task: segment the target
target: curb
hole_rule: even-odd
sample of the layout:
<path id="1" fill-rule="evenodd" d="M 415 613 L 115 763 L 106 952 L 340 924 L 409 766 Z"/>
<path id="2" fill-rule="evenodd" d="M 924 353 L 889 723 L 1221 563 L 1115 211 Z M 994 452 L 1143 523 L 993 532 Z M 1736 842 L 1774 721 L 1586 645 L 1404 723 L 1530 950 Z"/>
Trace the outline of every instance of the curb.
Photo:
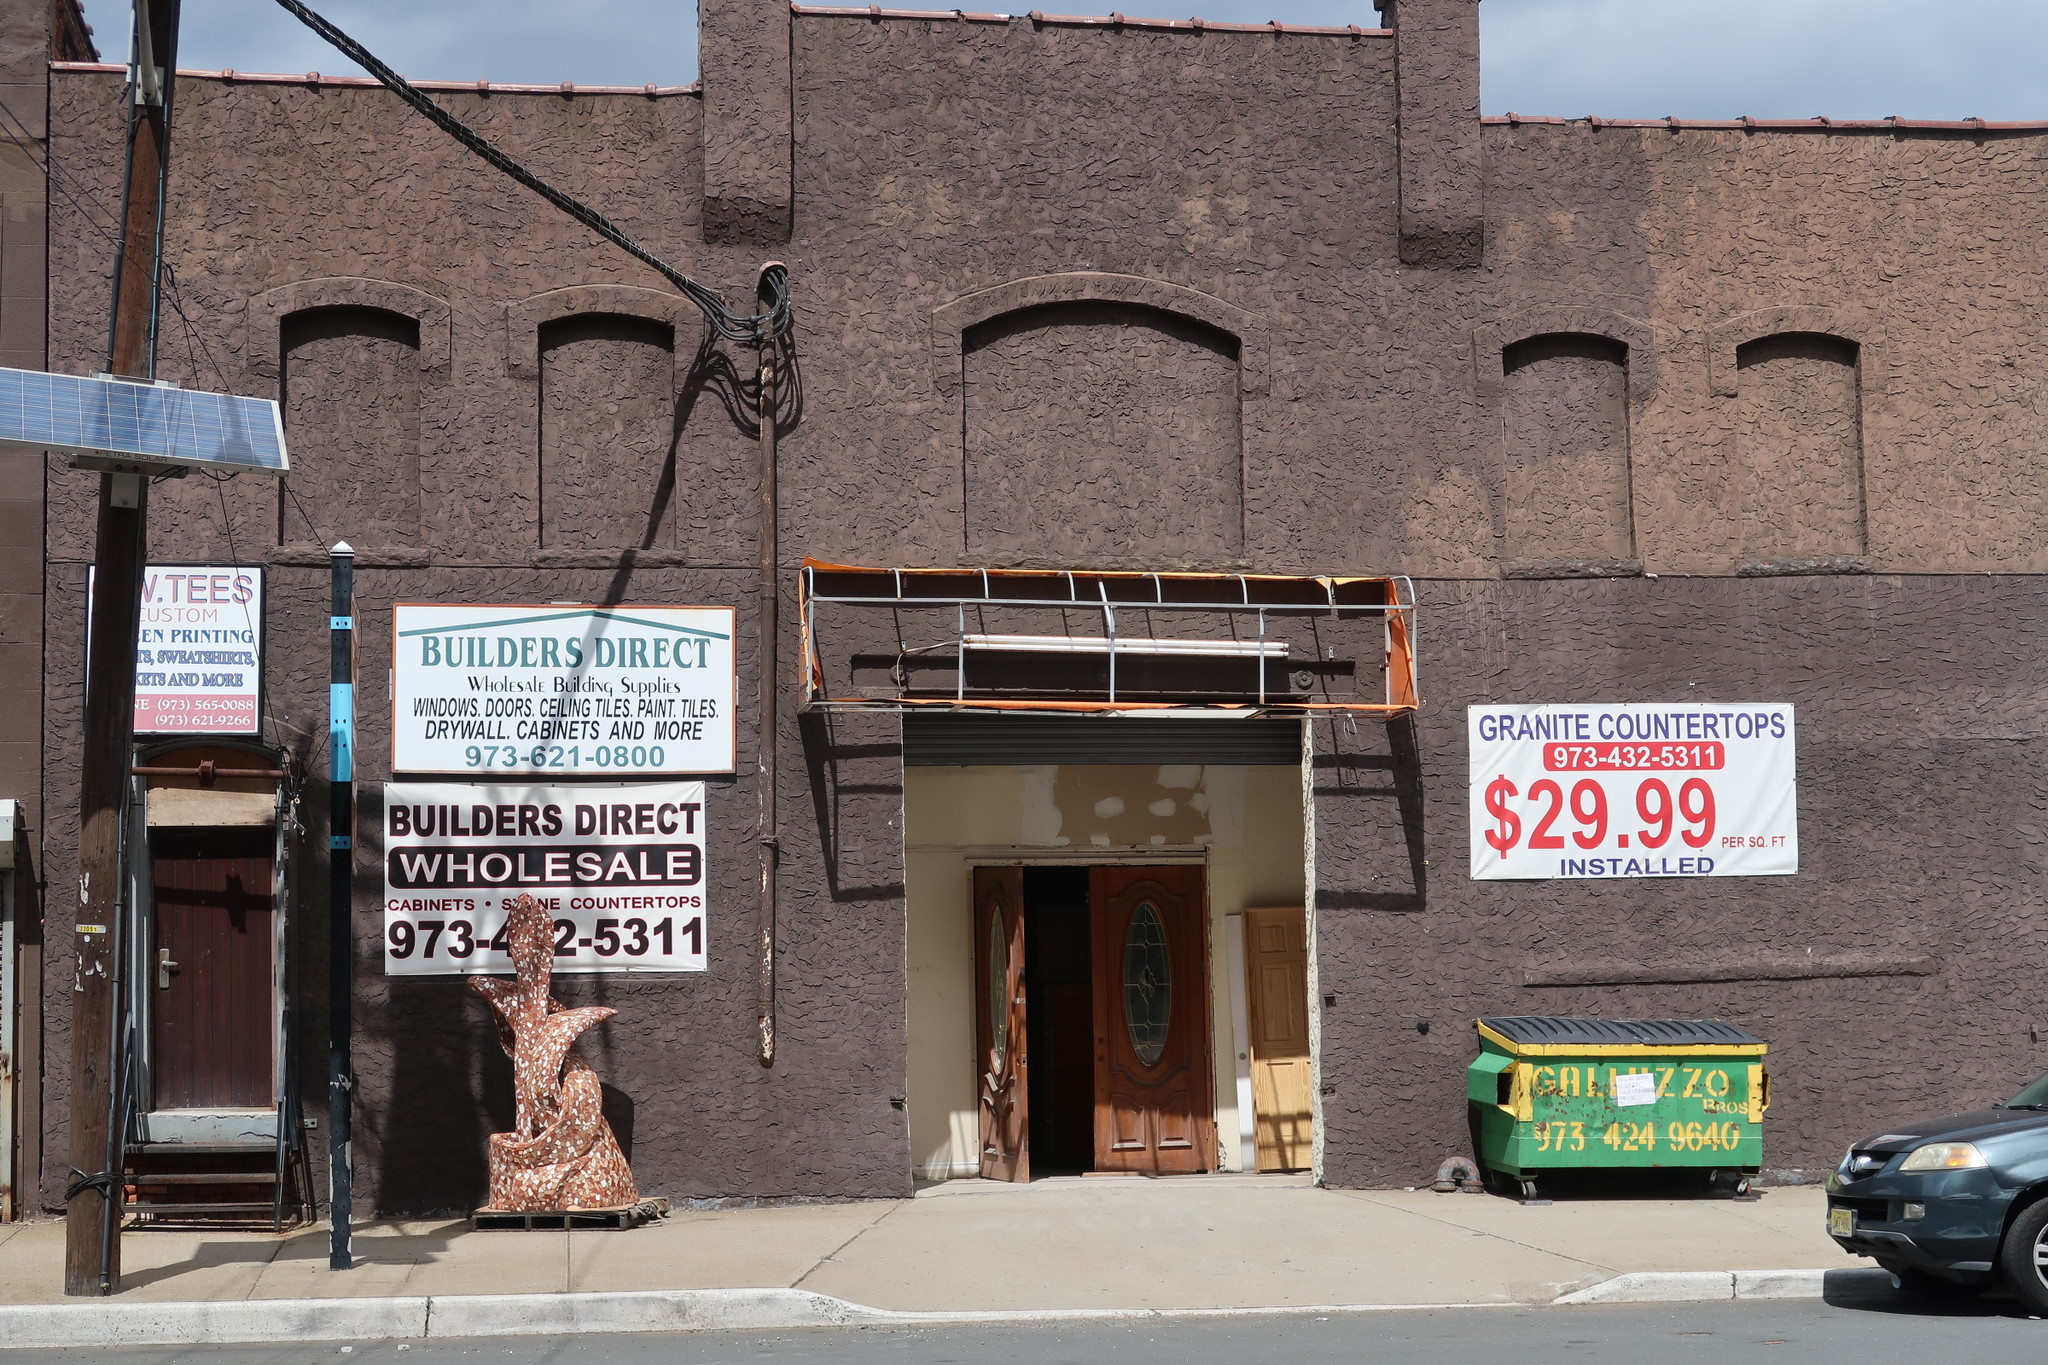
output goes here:
<path id="1" fill-rule="evenodd" d="M 11 1305 L 0 1309 L 0 1349 L 241 1343 L 253 1342 L 407 1338 L 426 1335 L 429 1300 L 416 1298 Z"/>
<path id="2" fill-rule="evenodd" d="M 1669 1303 L 1744 1300 L 1811 1300 L 1835 1297 L 1866 1297 L 1891 1291 L 1893 1280 L 1885 1271 L 1859 1268 L 1830 1270 L 1760 1270 L 1687 1272 L 1629 1272 L 1554 1299 L 1556 1305 Z"/>
<path id="3" fill-rule="evenodd" d="M 831 1297 L 795 1289 L 730 1289 L 716 1290 L 589 1292 L 584 1293 L 433 1296 L 429 1301 L 423 1337 L 458 1338 L 558 1334 L 754 1330 L 859 1325 L 886 1321 L 894 1315 Z"/>
<path id="4" fill-rule="evenodd" d="M 1191 1309 L 1125 1308 L 905 1311 L 878 1309 L 807 1291 L 777 1288 L 440 1296 L 378 1299 L 335 1298 L 139 1303 L 0 1305 L 0 1354 L 10 1349 L 469 1338 L 534 1335 L 742 1330 L 761 1331 L 843 1326 L 924 1326 L 1355 1313 L 1432 1309 L 1529 1307 L 1514 1302 L 1411 1305 L 1301 1305 Z"/>
<path id="5" fill-rule="evenodd" d="M 883 1310 L 795 1288 L 740 1289 L 131 1303 L 73 1303 L 0 1306 L 0 1349 L 379 1340 L 734 1330 L 766 1331 L 837 1326 L 925 1326 L 1131 1319 L 1177 1319 L 1546 1306 L 1520 1302 L 1407 1304 L 1300 1305 L 1199 1309 L 1141 1308 L 1038 1309 L 922 1312 Z M 1550 1301 L 1557 1305 L 1813 1299 L 1839 1294 L 1862 1296 L 1891 1288 L 1888 1274 L 1865 1270 L 1778 1270 L 1774 1271 L 1638 1272 L 1622 1274 Z"/>

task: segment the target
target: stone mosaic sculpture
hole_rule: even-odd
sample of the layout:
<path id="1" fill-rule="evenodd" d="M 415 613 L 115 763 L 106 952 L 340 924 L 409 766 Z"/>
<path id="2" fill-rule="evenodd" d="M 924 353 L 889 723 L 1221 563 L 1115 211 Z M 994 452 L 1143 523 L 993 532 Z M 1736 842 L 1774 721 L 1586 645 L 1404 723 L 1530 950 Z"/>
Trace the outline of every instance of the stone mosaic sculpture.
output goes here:
<path id="1" fill-rule="evenodd" d="M 521 895 L 511 903 L 507 937 L 516 979 L 471 977 L 468 985 L 493 1005 L 502 1047 L 514 1061 L 515 1131 L 489 1136 L 489 1211 L 521 1212 L 619 1208 L 639 1201 L 634 1179 L 602 1111 L 599 1078 L 573 1045 L 579 1034 L 617 1013 L 608 1007 L 564 1008 L 550 997 L 554 936 L 551 919 L 530 895 Z"/>

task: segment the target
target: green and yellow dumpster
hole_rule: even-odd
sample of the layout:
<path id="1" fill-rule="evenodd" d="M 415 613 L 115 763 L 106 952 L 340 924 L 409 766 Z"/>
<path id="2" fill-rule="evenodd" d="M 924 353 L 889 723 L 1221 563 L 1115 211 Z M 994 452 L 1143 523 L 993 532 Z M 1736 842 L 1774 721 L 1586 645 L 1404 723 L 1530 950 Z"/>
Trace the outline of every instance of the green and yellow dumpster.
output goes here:
<path id="1" fill-rule="evenodd" d="M 1549 1171 L 1628 1168 L 1702 1168 L 1737 1195 L 1748 1194 L 1746 1177 L 1761 1169 L 1763 1116 L 1770 1102 L 1764 1042 L 1740 1028 L 1715 1020 L 1619 1020 L 1514 1015 L 1476 1020 L 1482 1054 L 1467 1069 L 1479 1162 L 1495 1181 L 1518 1182 L 1523 1198 L 1535 1199 L 1537 1177 Z"/>

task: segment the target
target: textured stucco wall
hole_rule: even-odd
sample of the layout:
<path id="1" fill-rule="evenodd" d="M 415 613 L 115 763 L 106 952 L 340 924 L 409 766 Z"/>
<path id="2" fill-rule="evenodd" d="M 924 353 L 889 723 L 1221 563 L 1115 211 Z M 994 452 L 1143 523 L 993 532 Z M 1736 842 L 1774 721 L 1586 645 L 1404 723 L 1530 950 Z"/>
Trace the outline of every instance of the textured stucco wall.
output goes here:
<path id="1" fill-rule="evenodd" d="M 1651 570 L 1724 574 L 1748 555 L 1740 473 L 1740 400 L 1733 393 L 1735 354 L 1715 357 L 1717 333 L 1759 310 L 1786 310 L 1789 331 L 1836 329 L 1861 345 L 1862 442 L 1870 560 L 1880 571 L 2038 572 L 2045 566 L 2040 504 L 2029 492 L 2037 477 L 2042 384 L 2048 363 L 2038 331 L 2027 322 L 2043 287 L 2041 173 L 2048 140 L 2037 134 L 1775 134 L 1570 127 L 1488 127 L 1497 249 L 1489 269 L 1516 282 L 1517 306 L 1596 303 L 1650 323 L 1658 354 L 1656 391 L 1638 411 L 1634 450 L 1639 545 Z M 1507 203 L 1500 181 L 1508 175 L 1531 186 L 1529 196 Z"/>
<path id="2" fill-rule="evenodd" d="M 684 375 L 682 431 L 672 447 L 568 470 L 546 485 L 540 395 L 551 371 L 599 377 L 581 332 L 544 354 L 509 321 L 534 294 L 641 278 L 570 225 L 368 91 L 190 83 L 182 93 L 174 262 L 191 331 L 173 321 L 163 348 L 166 373 L 205 387 L 276 393 L 278 324 L 249 301 L 297 280 L 368 277 L 408 286 L 449 310 L 442 353 L 418 381 L 418 535 L 389 535 L 390 480 L 297 489 L 285 498 L 282 537 L 276 489 L 248 479 L 159 484 L 152 504 L 153 557 L 269 562 L 268 737 L 324 776 L 326 543 L 345 536 L 358 544 L 363 832 L 377 828 L 377 785 L 388 773 L 388 714 L 382 706 L 392 600 L 611 600 L 734 604 L 740 609 L 742 697 L 754 690 L 753 439 L 726 416 L 716 375 Z M 755 791 L 751 776 L 712 780 L 708 821 L 711 970 L 702 975 L 562 980 L 563 1000 L 616 1006 L 621 1017 L 588 1041 L 647 1190 L 678 1196 L 889 1195 L 909 1189 L 903 1094 L 902 941 L 895 805 L 894 730 L 846 722 L 805 746 L 785 713 L 782 804 L 792 824 L 785 846 L 778 1062 L 757 1063 L 752 955 Z M 509 1073 L 478 1003 L 456 978 L 390 981 L 381 976 L 375 838 L 365 837 L 358 890 L 359 1184 L 364 1208 L 469 1208 L 483 1194 L 482 1135 L 510 1121 Z M 695 100 L 684 97 L 539 102 L 456 96 L 461 112 L 567 183 L 611 186 L 604 205 L 642 239 L 711 278 L 750 279 L 752 262 L 696 248 L 694 188 L 648 167 L 695 157 Z M 51 462 L 50 728 L 62 753 L 76 745 L 80 713 L 84 564 L 91 557 L 90 483 Z M 323 1112 L 325 1011 L 324 793 L 309 785 L 291 938 L 310 1113 Z M 83 193 L 116 198 L 118 77 L 59 75 L 64 172 Z M 59 305 L 57 369 L 91 369 L 110 245 L 82 222 L 68 221 L 57 270 L 72 283 Z M 61 1152 L 70 958 L 54 953 L 43 976 L 54 1025 L 44 1091 Z M 72 766 L 50 767 L 49 884 L 68 886 L 77 794 Z M 857 790 L 844 800 L 864 839 L 822 848 L 837 782 Z M 618 536 L 591 547 L 585 506 L 606 499 Z M 387 398 L 390 363 L 357 378 L 362 398 Z M 46 1164 L 42 1197 L 54 1203 L 65 1174 Z M 740 770 L 754 771 L 757 735 L 741 737 Z M 794 604 L 785 604 L 785 661 L 795 652 Z M 306 442 L 307 483 L 329 446 Z M 326 287 L 314 301 L 363 295 L 345 284 Z M 634 553 L 650 520 L 670 533 Z M 592 410 L 592 443 L 607 437 L 606 413 Z M 623 306 L 617 293 L 592 296 L 598 312 Z M 554 531 L 544 549 L 537 519 L 551 510 Z"/>
<path id="3" fill-rule="evenodd" d="M 1315 831 L 1328 1179 L 1362 1186 L 1415 1180 L 1429 1153 L 1447 1154 L 1463 1141 L 1459 1070 L 1471 1054 L 1474 1015 L 1528 1013 L 1729 1019 L 1771 1041 L 1774 1100 L 1766 1137 L 1767 1166 L 1817 1178 L 1856 1134 L 1918 1114 L 1969 1108 L 2009 1093 L 2042 1068 L 2029 985 L 2047 944 L 2040 923 L 2043 709 L 2040 697 L 2042 582 L 2022 577 L 1835 577 L 1419 584 L 1437 666 L 1410 746 L 1405 728 L 1350 738 L 1320 727 Z M 1467 877 L 1465 705 L 1563 698 L 1581 701 L 1789 701 L 1797 707 L 1801 871 L 1792 877 L 1584 882 L 1476 882 Z"/>
<path id="4" fill-rule="evenodd" d="M 782 444 L 783 554 L 907 566 L 970 560 L 962 331 L 988 319 L 946 305 L 1031 277 L 1110 272 L 1155 282 L 1113 299 L 1207 296 L 1180 311 L 1240 342 L 1237 404 L 1203 401 L 1199 468 L 1160 471 L 1157 525 L 1206 524 L 1236 477 L 1244 561 L 1257 569 L 1411 573 L 1420 581 L 1424 713 L 1412 727 L 1324 728 L 1315 807 L 1328 1173 L 1338 1183 L 1411 1182 L 1465 1138 L 1456 1103 L 1469 1014 L 1504 1008 L 1724 1014 L 1780 1045 L 1772 1164 L 1811 1170 L 1902 1095 L 1974 1099 L 2024 1068 L 2019 982 L 2037 955 L 2038 709 L 2043 344 L 2039 135 L 1797 133 L 1490 125 L 1482 131 L 1485 262 L 1474 269 L 1402 266 L 1392 38 L 797 16 L 792 35 L 793 238 L 802 405 Z M 386 605 L 395 598 L 708 601 L 754 610 L 753 441 L 731 414 L 736 373 L 694 362 L 695 324 L 651 274 L 482 167 L 378 90 L 191 80 L 181 92 L 169 246 L 181 303 L 166 328 L 164 372 L 201 386 L 276 393 L 280 308 L 370 304 L 419 320 L 418 376 L 384 389 L 418 395 L 417 431 L 417 532 L 362 547 L 366 782 L 380 780 Z M 903 881 L 900 760 L 889 720 L 784 725 L 783 1048 L 772 1071 L 751 1060 L 752 732 L 713 799 L 713 970 L 702 977 L 564 985 L 623 1009 L 594 1045 L 605 1081 L 633 1100 L 633 1155 L 649 1189 L 680 1196 L 885 1195 L 907 1191 Z M 1462 878 L 1462 707 L 1467 701 L 1706 698 L 1801 703 L 1803 874 L 1783 883 L 1474 885 Z M 1632 556 L 1659 578 L 1510 580 L 1502 347 L 1555 332 L 1593 332 L 1624 344 Z M 365 1200 L 378 1208 L 457 1208 L 481 1188 L 481 1133 L 504 1122 L 504 1067 L 459 985 L 378 977 L 369 881 L 361 886 Z M 449 94 L 450 107 L 684 268 L 747 300 L 761 249 L 703 244 L 703 107 L 694 96 Z M 155 556 L 271 564 L 270 737 L 321 767 L 324 543 L 389 514 L 374 483 L 283 503 L 269 486 L 190 479 L 155 491 Z M 1741 347 L 1776 332 L 1829 332 L 1855 344 L 1856 376 L 1823 411 L 1774 414 L 1799 432 L 1858 445 L 1867 575 L 1735 578 L 1814 555 L 1799 529 L 1838 517 L 1748 513 L 1758 394 Z M 117 202 L 119 76 L 73 71 L 56 76 L 53 157 L 68 188 L 52 238 L 52 364 L 95 369 L 111 249 L 81 205 Z M 542 356 L 539 324 L 579 312 L 638 314 L 675 332 L 671 446 L 646 435 L 663 403 L 622 384 L 563 449 L 542 431 L 547 376 L 616 379 L 623 354 L 654 382 L 648 343 L 591 334 Z M 51 467 L 45 729 L 56 755 L 76 747 L 89 481 Z M 1625 965 L 1880 953 L 1934 958 L 1932 975 L 1525 988 L 1518 972 L 1594 950 Z M 1102 521 L 1086 482 L 1050 481 L 1019 501 L 1008 528 L 1044 529 L 1048 559 L 1107 553 L 1061 530 Z M 52 761 L 41 851 L 52 925 L 67 925 L 75 775 Z M 1213 347 L 1156 347 L 1127 332 L 1112 346 L 1153 385 L 1215 395 Z M 43 976 L 52 1025 L 43 1092 L 60 1152 L 70 959 L 54 952 Z M 307 1057 L 317 1052 L 324 932 L 317 895 L 296 912 Z M 1101 425 L 1110 459 L 1159 456 L 1148 433 Z M 1047 457 L 1021 401 L 1004 439 L 1029 466 Z M 1060 348 L 1042 334 L 1012 348 L 1035 365 Z M 1034 284 L 1030 302 L 1104 297 Z M 1987 1023 L 1959 1044 L 1958 1001 Z"/>

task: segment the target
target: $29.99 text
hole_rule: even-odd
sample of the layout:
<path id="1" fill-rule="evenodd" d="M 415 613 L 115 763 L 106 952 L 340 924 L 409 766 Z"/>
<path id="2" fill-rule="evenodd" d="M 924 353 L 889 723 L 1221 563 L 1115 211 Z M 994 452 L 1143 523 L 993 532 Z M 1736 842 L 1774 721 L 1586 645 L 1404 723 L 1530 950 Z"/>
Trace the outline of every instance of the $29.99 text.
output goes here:
<path id="1" fill-rule="evenodd" d="M 689 918 L 678 930 L 670 917 L 651 922 L 638 918 L 596 920 L 593 935 L 579 939 L 575 922 L 567 919 L 553 920 L 555 958 L 575 958 L 581 948 L 591 948 L 599 957 L 643 957 L 657 948 L 661 956 L 674 956 L 676 938 L 684 939 L 689 955 L 702 954 L 702 917 Z M 409 959 L 416 953 L 427 960 L 439 956 L 466 960 L 481 953 L 509 954 L 506 925 L 501 922 L 492 938 L 479 942 L 472 922 L 462 919 L 423 919 L 417 921 L 393 920 L 387 927 L 388 953 L 394 959 Z"/>
<path id="2" fill-rule="evenodd" d="M 1588 778 L 1574 783 L 1567 794 L 1561 782 L 1547 778 L 1532 782 L 1525 794 L 1506 776 L 1498 776 L 1486 785 L 1483 798 L 1490 823 L 1483 834 L 1488 845 L 1504 855 L 1522 842 L 1526 819 L 1527 847 L 1532 850 L 1565 849 L 1568 830 L 1559 826 L 1569 819 L 1568 837 L 1578 848 L 1590 850 L 1604 845 L 1612 822 L 1607 791 L 1601 782 Z M 1633 805 L 1641 824 L 1631 831 L 1617 833 L 1617 847 L 1663 848 L 1676 833 L 1683 844 L 1695 849 L 1707 848 L 1714 838 L 1716 811 L 1714 789 L 1705 778 L 1691 778 L 1682 783 L 1675 794 L 1666 780 L 1654 777 L 1643 780 L 1636 788 Z"/>

